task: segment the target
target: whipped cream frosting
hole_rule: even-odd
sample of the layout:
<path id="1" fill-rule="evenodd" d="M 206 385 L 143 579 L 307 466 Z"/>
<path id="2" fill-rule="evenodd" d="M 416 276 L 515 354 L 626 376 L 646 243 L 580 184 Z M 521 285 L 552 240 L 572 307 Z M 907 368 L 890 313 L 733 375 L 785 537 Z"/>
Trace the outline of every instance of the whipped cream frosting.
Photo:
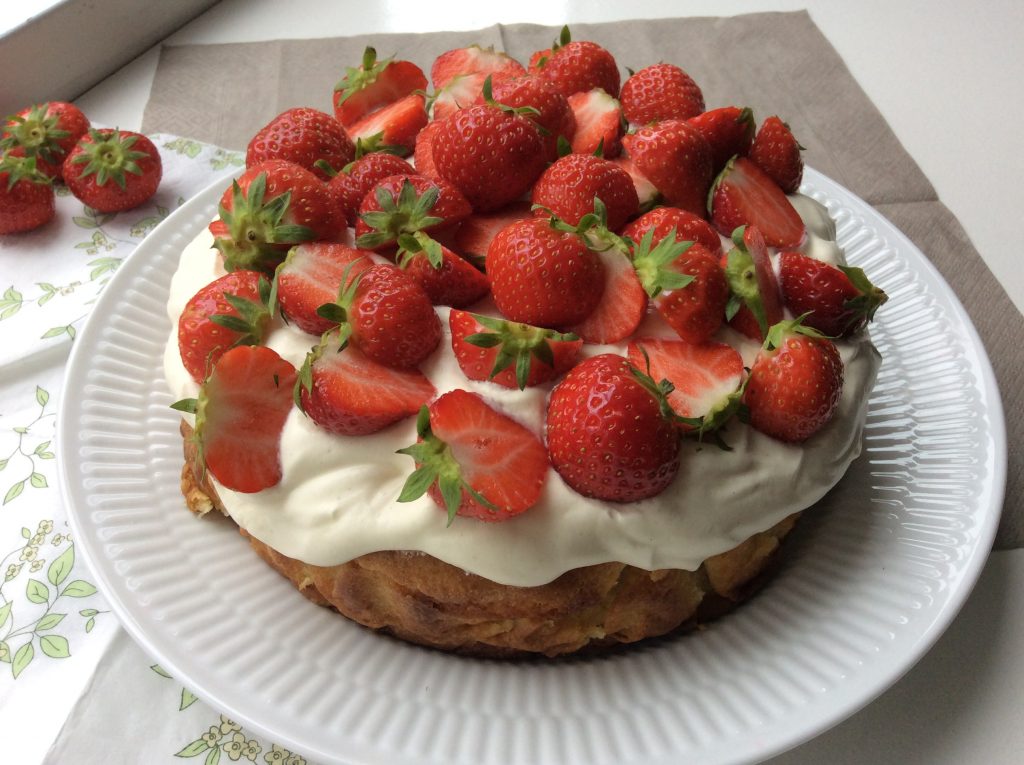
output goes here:
<path id="1" fill-rule="evenodd" d="M 549 470 L 540 502 L 522 515 L 496 524 L 458 516 L 449 528 L 445 511 L 426 495 L 408 504 L 395 501 L 414 463 L 396 451 L 416 441 L 415 417 L 368 436 L 348 437 L 329 434 L 295 408 L 288 417 L 281 441 L 283 477 L 278 485 L 255 494 L 237 493 L 213 482 L 229 515 L 252 535 L 288 556 L 321 566 L 335 565 L 378 550 L 417 550 L 499 583 L 520 586 L 542 585 L 572 568 L 616 560 L 648 570 L 667 568 L 696 569 L 706 558 L 725 551 L 817 501 L 837 483 L 860 452 L 867 401 L 881 360 L 866 333 L 837 343 L 844 365 L 844 386 L 839 409 L 830 423 L 800 446 L 779 442 L 734 419 L 722 433 L 732 451 L 684 439 L 678 476 L 663 493 L 638 503 L 618 504 L 583 497 L 567 486 L 554 469 Z M 440 393 L 459 388 L 479 393 L 490 405 L 527 426 L 543 440 L 546 403 L 552 384 L 520 391 L 466 379 L 453 356 L 445 306 L 437 308 L 445 334 L 435 353 L 420 367 Z M 204 230 L 183 252 L 171 285 L 168 310 L 173 326 L 163 362 L 169 388 L 177 398 L 197 396 L 198 388 L 180 362 L 176 332 L 178 317 L 193 293 L 224 273 L 208 232 Z M 790 197 L 808 228 L 802 251 L 833 264 L 843 260 L 827 210 L 809 197 Z M 277 321 L 266 343 L 298 368 L 317 338 Z M 760 346 L 725 326 L 718 338 L 736 347 L 749 367 Z M 676 337 L 673 332 L 652 310 L 636 336 Z M 615 346 L 584 345 L 583 355 L 625 351 L 626 343 Z M 473 310 L 489 313 L 486 302 Z"/>

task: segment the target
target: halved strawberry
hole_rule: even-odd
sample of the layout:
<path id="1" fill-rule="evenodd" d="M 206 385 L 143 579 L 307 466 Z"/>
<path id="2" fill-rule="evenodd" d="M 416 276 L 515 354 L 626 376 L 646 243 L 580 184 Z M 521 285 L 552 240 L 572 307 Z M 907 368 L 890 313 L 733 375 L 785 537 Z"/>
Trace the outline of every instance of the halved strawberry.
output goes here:
<path id="1" fill-rule="evenodd" d="M 296 378 L 295 368 L 271 349 L 261 346 L 239 346 L 224 353 L 203 385 L 198 398 L 176 402 L 172 408 L 196 414 L 193 438 L 198 442 L 200 460 L 221 485 L 233 491 L 254 493 L 275 485 L 282 479 L 280 452 L 281 435 L 292 406 L 292 391 Z"/>
<path id="2" fill-rule="evenodd" d="M 683 430 L 697 430 L 703 433 L 720 428 L 739 408 L 744 367 L 741 355 L 728 344 L 713 342 L 698 344 L 682 341 L 651 338 L 640 338 L 630 343 L 627 351 L 630 362 L 637 368 L 645 371 L 654 380 L 668 380 L 673 386 L 667 397 L 674 413 L 690 421 L 679 423 Z"/>
<path id="3" fill-rule="evenodd" d="M 750 150 L 750 159 L 775 181 L 785 193 L 792 194 L 798 191 L 802 179 L 803 169 L 803 161 L 801 155 L 803 148 L 795 138 L 788 125 L 775 115 L 764 120 L 753 140 Z"/>
<path id="4" fill-rule="evenodd" d="M 445 85 L 437 89 L 427 105 L 432 121 L 439 121 L 444 119 L 460 109 L 478 102 L 481 99 L 484 83 L 489 74 L 468 72 L 456 75 L 449 80 Z"/>
<path id="5" fill-rule="evenodd" d="M 638 198 L 638 208 L 640 212 L 646 212 L 652 210 L 660 202 L 661 196 L 654 184 L 644 177 L 630 157 L 621 154 L 611 161 L 623 169 L 630 177 Z"/>
<path id="6" fill-rule="evenodd" d="M 623 84 L 619 95 L 624 115 L 631 124 L 639 126 L 662 120 L 675 119 L 688 119 L 704 111 L 704 98 L 700 87 L 686 72 L 676 65 L 667 63 L 658 63 L 646 67 L 632 74 Z"/>
<path id="7" fill-rule="evenodd" d="M 700 215 L 704 214 L 708 190 L 713 178 L 710 148 L 699 131 L 687 122 L 680 120 L 667 120 L 643 127 L 623 138 L 623 147 L 635 164 L 638 171 L 654 185 L 669 204 Z"/>
<path id="8" fill-rule="evenodd" d="M 573 113 L 576 127 L 571 143 L 572 153 L 595 154 L 599 149 L 602 156 L 609 159 L 617 158 L 622 150 L 623 119 L 619 102 L 605 91 L 599 88 L 573 94 L 568 97 L 568 103 Z"/>
<path id="9" fill-rule="evenodd" d="M 318 315 L 317 310 L 321 305 L 335 301 L 347 276 L 354 277 L 374 265 L 370 252 L 353 248 L 345 244 L 328 242 L 316 242 L 294 246 L 276 272 L 278 302 L 287 319 L 304 331 L 319 336 L 337 324 Z"/>
<path id="10" fill-rule="evenodd" d="M 415 173 L 434 179 L 440 178 L 433 157 L 433 137 L 442 123 L 435 120 L 427 123 L 416 136 L 414 152 Z"/>
<path id="11" fill-rule="evenodd" d="M 424 249 L 414 249 L 421 246 L 417 241 L 408 242 L 411 248 L 400 247 L 397 260 L 398 264 L 421 285 L 434 305 L 444 305 L 460 308 L 469 306 L 477 302 L 489 292 L 490 286 L 486 276 L 449 248 L 439 244 L 441 257 L 439 262 L 435 262 L 432 256 Z"/>
<path id="12" fill-rule="evenodd" d="M 647 308 L 647 296 L 630 260 L 621 252 L 615 249 L 609 249 L 596 253 L 603 266 L 605 281 L 601 299 L 594 310 L 580 322 L 570 325 L 568 329 L 588 343 L 603 344 L 617 342 L 633 334 L 643 319 Z"/>
<path id="13" fill-rule="evenodd" d="M 728 162 L 715 181 L 708 197 L 708 208 L 713 223 L 723 235 L 730 236 L 737 227 L 750 224 L 757 227 L 761 232 L 767 244 L 777 247 L 793 247 L 798 245 L 804 236 L 805 228 L 802 220 L 780 187 L 751 160 L 743 157 L 736 157 Z"/>
<path id="14" fill-rule="evenodd" d="M 514 222 L 532 217 L 531 206 L 529 202 L 514 202 L 490 213 L 475 213 L 464 220 L 454 234 L 453 248 L 466 259 L 483 261 L 486 257 L 490 243 L 501 230 Z"/>
<path id="15" fill-rule="evenodd" d="M 427 79 L 419 67 L 408 61 L 389 59 L 377 61 L 375 48 L 367 47 L 364 52 L 361 67 L 346 68 L 346 75 L 335 87 L 333 100 L 336 117 L 355 139 L 350 128 L 371 113 L 412 93 L 425 90 L 427 86 Z"/>
<path id="16" fill-rule="evenodd" d="M 309 352 L 299 373 L 294 392 L 296 402 L 305 413 L 321 427 L 330 432 L 350 436 L 371 434 L 414 414 L 436 394 L 435 386 L 417 369 L 397 369 L 377 363 L 350 344 L 343 348 L 339 332 L 335 330 L 325 334 L 320 343 Z"/>
<path id="17" fill-rule="evenodd" d="M 842 266 L 837 267 L 796 252 L 783 252 L 780 256 L 780 282 L 784 303 L 794 316 L 804 315 L 804 324 L 832 337 L 849 336 L 861 330 L 873 318 L 876 310 L 889 299 L 885 292 L 872 284 L 861 268 Z"/>
<path id="18" fill-rule="evenodd" d="M 446 393 L 420 412 L 417 422 L 418 442 L 398 452 L 412 456 L 417 466 L 403 488 L 399 501 L 410 501 L 428 493 L 436 503 L 447 510 L 449 525 L 459 515 L 486 521 L 504 521 L 529 509 L 539 500 L 548 471 L 547 452 L 538 438 L 524 426 L 491 408 L 476 394 L 457 389 Z"/>
<path id="19" fill-rule="evenodd" d="M 714 254 L 720 255 L 722 250 L 720 236 L 706 220 L 688 211 L 673 207 L 662 206 L 653 209 L 630 222 L 622 232 L 623 236 L 637 242 L 641 240 L 648 230 L 653 230 L 653 242 L 659 242 L 673 233 L 676 241 L 690 241 L 700 244 Z"/>
<path id="20" fill-rule="evenodd" d="M 481 381 L 488 380 L 508 388 L 524 389 L 555 379 L 574 365 L 583 341 L 574 335 L 453 309 L 449 316 L 453 352 L 460 367 L 468 379 Z"/>
<path id="21" fill-rule="evenodd" d="M 755 130 L 755 124 L 751 109 L 730 106 L 710 110 L 691 118 L 687 121 L 699 130 L 711 148 L 713 171 L 716 176 L 731 157 L 737 155 L 746 156 L 750 150 Z"/>
<path id="22" fill-rule="evenodd" d="M 219 278 L 201 288 L 187 303 L 178 320 L 178 339 L 179 351 L 183 365 L 195 382 L 202 383 L 221 356 L 233 347 L 241 345 L 256 345 L 262 343 L 271 317 L 270 297 L 271 287 L 262 274 L 254 271 L 235 271 Z"/>
<path id="23" fill-rule="evenodd" d="M 724 312 L 732 327 L 754 340 L 762 341 L 770 327 L 782 320 L 783 314 L 781 295 L 764 238 L 755 226 L 746 226 L 735 229 L 732 236 L 735 246 L 724 258 L 726 275 L 732 295 Z"/>
<path id="24" fill-rule="evenodd" d="M 416 137 L 428 121 L 425 98 L 422 94 L 412 93 L 382 107 L 360 119 L 348 127 L 348 131 L 353 141 L 377 137 L 382 144 L 400 148 L 402 154 L 411 154 L 415 146 Z"/>
<path id="25" fill-rule="evenodd" d="M 485 48 L 476 44 L 446 51 L 436 58 L 431 68 L 431 80 L 435 91 L 445 87 L 456 77 L 461 75 L 482 73 L 483 75 L 494 74 L 512 77 L 526 74 L 526 69 L 522 64 L 507 54 L 490 47 Z"/>

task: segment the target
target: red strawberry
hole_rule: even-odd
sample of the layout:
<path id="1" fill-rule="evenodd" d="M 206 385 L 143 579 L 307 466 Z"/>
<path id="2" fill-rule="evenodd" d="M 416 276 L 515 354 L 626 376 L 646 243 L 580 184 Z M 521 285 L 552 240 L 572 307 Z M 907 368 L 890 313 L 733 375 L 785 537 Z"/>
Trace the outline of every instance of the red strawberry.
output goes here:
<path id="1" fill-rule="evenodd" d="M 638 197 L 639 211 L 648 211 L 655 207 L 660 201 L 660 194 L 651 182 L 642 175 L 628 156 L 620 155 L 611 161 L 623 169 L 630 177 Z"/>
<path id="2" fill-rule="evenodd" d="M 754 137 L 755 125 L 752 111 L 748 108 L 730 106 L 711 110 L 690 118 L 688 122 L 699 130 L 711 148 L 713 172 L 717 175 L 733 155 L 744 156 L 748 154 Z"/>
<path id="3" fill-rule="evenodd" d="M 624 115 L 631 124 L 639 126 L 662 120 L 685 120 L 704 112 L 704 99 L 700 88 L 688 74 L 678 66 L 667 63 L 658 63 L 644 68 L 631 75 L 622 86 L 620 98 Z"/>
<path id="4" fill-rule="evenodd" d="M 337 324 L 317 315 L 317 310 L 321 305 L 336 301 L 348 274 L 352 277 L 370 268 L 374 263 L 368 251 L 356 249 L 341 243 L 325 242 L 313 242 L 294 246 L 276 272 L 277 288 L 277 298 L 282 311 L 289 321 L 308 333 L 321 335 Z"/>
<path id="5" fill-rule="evenodd" d="M 665 398 L 667 386 L 659 385 L 635 368 L 623 356 L 604 354 L 587 359 L 572 369 L 554 389 L 550 396 L 547 417 L 547 441 L 551 463 L 568 485 L 584 496 L 615 502 L 634 502 L 657 495 L 671 484 L 678 470 L 680 441 L 679 434 Z"/>
<path id="6" fill-rule="evenodd" d="M 843 266 L 836 267 L 797 252 L 783 252 L 780 257 L 780 284 L 785 305 L 796 316 L 806 315 L 802 323 L 832 337 L 847 336 L 857 333 L 872 319 L 877 308 L 888 300 L 886 293 L 871 283 L 862 269 Z"/>
<path id="7" fill-rule="evenodd" d="M 51 179 L 36 170 L 36 159 L 9 155 L 4 155 L 0 160 L 0 235 L 28 231 L 39 227 L 51 220 L 55 213 L 55 195 Z"/>
<path id="8" fill-rule="evenodd" d="M 768 176 L 772 178 L 785 193 L 792 194 L 798 191 L 802 179 L 803 163 L 800 152 L 804 149 L 795 138 L 788 125 L 776 116 L 771 116 L 764 121 L 759 129 L 750 149 L 750 159 L 760 167 Z"/>
<path id="9" fill-rule="evenodd" d="M 404 155 L 411 154 L 415 146 L 416 137 L 420 131 L 428 122 L 425 97 L 417 92 L 403 97 L 374 111 L 348 127 L 348 131 L 353 140 L 365 140 L 374 139 L 385 145 L 399 148 Z"/>
<path id="10" fill-rule="evenodd" d="M 552 161 L 558 157 L 558 147 L 559 139 L 572 140 L 576 131 L 576 123 L 573 111 L 566 97 L 554 90 L 546 81 L 539 77 L 530 75 L 496 80 L 493 85 L 493 100 L 507 107 L 533 109 L 537 111 L 527 115 L 541 130 L 547 158 Z"/>
<path id="11" fill-rule="evenodd" d="M 598 306 L 604 287 L 604 268 L 596 253 L 587 247 L 581 236 L 559 229 L 550 220 L 534 218 L 513 223 L 495 236 L 487 252 L 486 268 L 495 302 L 502 314 L 510 320 L 542 327 L 566 327 L 583 321 Z"/>
<path id="12" fill-rule="evenodd" d="M 605 204 L 607 227 L 613 231 L 619 231 L 630 217 L 636 214 L 639 204 L 633 184 L 627 173 L 611 161 L 591 155 L 577 154 L 568 154 L 555 162 L 539 177 L 532 190 L 532 203 L 546 209 L 535 209 L 533 213 L 539 217 L 548 216 L 552 212 L 571 225 L 577 225 L 584 216 L 595 212 L 595 197 Z"/>
<path id="13" fill-rule="evenodd" d="M 433 157 L 433 139 L 434 135 L 443 123 L 438 121 L 431 121 L 417 134 L 414 152 L 415 173 L 434 179 L 440 178 Z"/>
<path id="14" fill-rule="evenodd" d="M 172 408 L 196 414 L 194 437 L 198 443 L 200 456 L 206 467 L 224 488 L 245 493 L 254 493 L 275 485 L 281 481 L 280 439 L 287 418 L 292 408 L 292 391 L 296 378 L 295 368 L 271 349 L 260 346 L 241 346 L 227 351 L 219 360 L 200 391 L 199 398 L 177 402 Z"/>
<path id="15" fill-rule="evenodd" d="M 712 222 L 723 235 L 730 236 L 737 227 L 749 224 L 757 227 L 761 232 L 767 244 L 777 247 L 790 247 L 798 245 L 803 238 L 805 229 L 801 218 L 778 185 L 751 160 L 743 157 L 737 157 L 728 162 L 715 181 L 708 199 Z"/>
<path id="16" fill-rule="evenodd" d="M 409 61 L 389 59 L 378 61 L 373 47 L 366 47 L 361 66 L 356 68 L 347 68 L 345 77 L 335 86 L 333 100 L 336 117 L 355 139 L 355 133 L 351 128 L 368 115 L 417 91 L 424 91 L 427 86 L 427 80 L 421 69 Z"/>
<path id="17" fill-rule="evenodd" d="M 223 254 L 225 269 L 271 269 L 277 265 L 290 245 L 313 240 L 331 240 L 343 230 L 345 222 L 335 196 L 328 191 L 327 185 L 311 172 L 293 163 L 282 160 L 269 160 L 245 171 L 222 195 L 219 209 L 222 226 L 210 226 L 215 235 L 214 245 Z"/>
<path id="18" fill-rule="evenodd" d="M 555 379 L 574 365 L 583 341 L 574 335 L 452 309 L 449 316 L 453 352 L 461 369 L 469 380 L 488 380 L 504 387 L 524 389 Z"/>
<path id="19" fill-rule="evenodd" d="M 734 248 L 723 259 L 731 293 L 725 314 L 733 328 L 754 340 L 762 341 L 770 327 L 782 320 L 783 311 L 780 291 L 764 238 L 755 226 L 745 226 L 733 232 Z"/>
<path id="20" fill-rule="evenodd" d="M 618 95 L 620 84 L 620 76 L 614 57 L 605 49 L 592 41 L 572 41 L 567 25 L 562 30 L 559 41 L 554 43 L 549 54 L 545 51 L 539 56 L 531 57 L 529 69 L 533 73 L 538 73 L 552 85 L 556 90 L 567 98 L 575 93 L 600 88 L 613 97 Z"/>
<path id="21" fill-rule="evenodd" d="M 721 325 L 730 293 L 728 283 L 718 257 L 702 246 L 668 236 L 655 243 L 654 230 L 649 228 L 635 249 L 633 263 L 642 288 L 651 299 L 657 311 L 681 338 L 691 343 L 704 343 L 712 337 Z"/>
<path id="22" fill-rule="evenodd" d="M 292 162 L 313 172 L 324 180 L 328 180 L 328 174 L 314 165 L 322 160 L 332 167 L 341 169 L 355 158 L 355 146 L 343 127 L 333 116 L 312 108 L 293 108 L 283 112 L 258 131 L 248 144 L 246 155 L 246 166 L 251 167 L 270 159 L 280 159 Z"/>
<path id="23" fill-rule="evenodd" d="M 425 250 L 414 250 L 400 249 L 398 262 L 401 267 L 421 285 L 434 305 L 446 305 L 458 308 L 467 307 L 477 302 L 489 292 L 490 287 L 486 276 L 465 260 L 445 246 L 439 244 L 441 260 L 435 263 Z"/>
<path id="24" fill-rule="evenodd" d="M 36 159 L 36 170 L 47 177 L 59 180 L 63 178 L 62 166 L 64 159 L 90 127 L 90 122 L 76 105 L 67 102 L 51 101 L 26 108 L 9 118 L 0 130 L 0 151 L 11 156 L 21 156 Z"/>
<path id="25" fill-rule="evenodd" d="M 461 109 L 479 102 L 482 96 L 483 87 L 488 75 L 483 73 L 464 73 L 455 76 L 442 87 L 437 89 L 429 104 L 430 117 L 432 121 L 440 121 Z"/>
<path id="26" fill-rule="evenodd" d="M 623 231 L 622 235 L 638 242 L 642 239 L 648 230 L 653 230 L 653 242 L 659 242 L 673 233 L 677 241 L 691 241 L 699 244 L 718 256 L 722 249 L 720 236 L 707 221 L 690 212 L 675 207 L 656 207 L 632 221 Z"/>
<path id="27" fill-rule="evenodd" d="M 629 361 L 637 368 L 648 371 L 650 378 L 658 380 L 667 379 L 674 387 L 667 397 L 674 413 L 692 422 L 679 423 L 684 430 L 698 429 L 701 433 L 721 427 L 737 410 L 740 400 L 740 387 L 744 372 L 743 360 L 739 353 L 727 344 L 714 342 L 698 344 L 683 341 L 643 338 L 630 343 L 628 350 Z"/>
<path id="28" fill-rule="evenodd" d="M 484 48 L 475 44 L 466 47 L 447 51 L 438 56 L 431 67 L 431 81 L 435 90 L 439 90 L 447 86 L 455 77 L 468 74 L 499 75 L 511 77 L 518 76 L 526 73 L 525 66 L 503 52 L 494 50 L 493 47 Z"/>
<path id="29" fill-rule="evenodd" d="M 684 121 L 668 120 L 653 125 L 642 127 L 633 134 L 627 134 L 623 139 L 624 146 L 639 172 L 653 184 L 671 206 L 679 207 L 699 215 L 704 215 L 707 193 L 713 179 L 710 148 L 698 130 Z"/>
<path id="30" fill-rule="evenodd" d="M 349 225 L 354 226 L 358 219 L 359 206 L 366 195 L 377 183 L 385 178 L 396 175 L 412 175 L 418 173 L 407 161 L 393 154 L 380 151 L 374 151 L 363 155 L 345 167 L 330 180 L 329 187 L 339 197 L 343 212 Z"/>
<path id="31" fill-rule="evenodd" d="M 623 120 L 619 102 L 600 88 L 573 94 L 568 97 L 568 103 L 573 113 L 576 127 L 571 143 L 572 153 L 595 154 L 599 151 L 602 156 L 609 159 L 618 158 L 622 148 Z"/>
<path id="32" fill-rule="evenodd" d="M 435 249 L 435 262 L 440 263 L 441 257 L 430 234 L 456 225 L 472 212 L 469 202 L 453 185 L 443 180 L 434 180 L 414 174 L 391 176 L 377 181 L 364 197 L 359 207 L 359 215 L 355 228 L 357 246 L 382 251 L 390 250 L 397 246 L 411 247 L 411 240 L 415 240 L 422 248 Z"/>
<path id="33" fill-rule="evenodd" d="M 117 212 L 137 207 L 151 198 L 155 193 L 162 177 L 162 162 L 158 151 L 151 141 L 143 135 L 127 131 L 90 129 L 66 156 L 62 170 L 64 181 L 74 196 L 88 206 L 100 212 Z"/>
<path id="34" fill-rule="evenodd" d="M 771 328 L 764 345 L 752 365 L 743 400 L 749 411 L 749 421 L 754 428 L 779 440 L 794 443 L 804 441 L 825 426 L 833 417 L 838 407 L 843 385 L 843 363 L 834 343 L 813 330 L 803 326 L 798 320 L 779 322 Z"/>
<path id="35" fill-rule="evenodd" d="M 418 442 L 398 452 L 412 456 L 417 466 L 403 488 L 399 501 L 410 501 L 428 493 L 436 503 L 447 510 L 449 525 L 459 515 L 485 521 L 504 521 L 529 509 L 540 499 L 548 469 L 547 455 L 541 441 L 524 426 L 491 408 L 478 395 L 462 390 L 447 392 L 422 411 L 417 421 Z"/>
<path id="36" fill-rule="evenodd" d="M 298 375 L 299 383 L 295 390 L 297 401 L 303 411 L 321 427 L 332 433 L 350 436 L 367 435 L 414 414 L 437 393 L 430 381 L 417 369 L 394 369 L 375 362 L 351 345 L 341 348 L 337 330 L 324 335 L 321 341 L 308 355 Z"/>
<path id="37" fill-rule="evenodd" d="M 390 264 L 377 264 L 354 276 L 350 276 L 335 301 L 321 306 L 317 313 L 341 327 L 340 341 L 344 343 L 349 341 L 373 361 L 392 368 L 405 369 L 416 367 L 434 351 L 441 339 L 441 325 L 427 294 L 415 280 L 398 267 Z"/>
<path id="38" fill-rule="evenodd" d="M 535 124 L 510 108 L 488 103 L 462 109 L 443 121 L 435 133 L 432 144 L 433 159 L 439 175 L 453 184 L 465 195 L 476 211 L 493 211 L 521 197 L 532 185 L 546 165 L 543 140 Z"/>
<path id="39" fill-rule="evenodd" d="M 531 207 L 528 202 L 513 202 L 492 213 L 475 213 L 464 220 L 456 231 L 452 248 L 467 259 L 483 261 L 486 257 L 490 244 L 498 232 L 514 222 L 532 217 Z"/>
<path id="40" fill-rule="evenodd" d="M 569 330 L 588 343 L 603 344 L 617 342 L 633 334 L 643 319 L 647 308 L 647 296 L 629 259 L 621 252 L 615 249 L 608 249 L 598 253 L 605 275 L 605 282 L 602 293 L 603 297 L 592 312 L 581 322 L 569 326 Z"/>
<path id="41" fill-rule="evenodd" d="M 221 356 L 231 348 L 241 345 L 257 345 L 262 343 L 270 320 L 270 285 L 260 273 L 252 271 L 236 271 L 219 278 L 200 289 L 187 303 L 178 321 L 178 338 L 179 352 L 184 366 L 194 381 L 201 383 Z"/>

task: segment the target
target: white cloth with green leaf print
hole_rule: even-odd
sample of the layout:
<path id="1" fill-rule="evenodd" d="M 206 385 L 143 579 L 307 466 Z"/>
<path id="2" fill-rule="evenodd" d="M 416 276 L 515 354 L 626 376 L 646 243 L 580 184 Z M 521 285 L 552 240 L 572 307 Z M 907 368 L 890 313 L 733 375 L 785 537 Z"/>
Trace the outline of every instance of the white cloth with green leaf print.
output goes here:
<path id="1" fill-rule="evenodd" d="M 35 232 L 0 237 L 0 535 L 0 758 L 15 763 L 180 763 L 183 757 L 210 764 L 218 761 L 301 762 L 287 751 L 251 736 L 150 667 L 154 664 L 124 633 L 93 584 L 94 578 L 77 554 L 56 480 L 53 443 L 57 403 L 61 396 L 65 367 L 75 336 L 109 278 L 140 241 L 166 216 L 217 178 L 240 173 L 243 155 L 186 139 L 160 134 L 151 136 L 161 153 L 164 175 L 156 196 L 145 205 L 119 214 L 96 214 L 59 186 L 55 220 Z M 86 711 L 91 714 L 88 725 L 75 724 Z M 179 707 L 198 719 L 185 723 Z M 102 730 L 103 746 L 95 746 L 95 736 Z"/>

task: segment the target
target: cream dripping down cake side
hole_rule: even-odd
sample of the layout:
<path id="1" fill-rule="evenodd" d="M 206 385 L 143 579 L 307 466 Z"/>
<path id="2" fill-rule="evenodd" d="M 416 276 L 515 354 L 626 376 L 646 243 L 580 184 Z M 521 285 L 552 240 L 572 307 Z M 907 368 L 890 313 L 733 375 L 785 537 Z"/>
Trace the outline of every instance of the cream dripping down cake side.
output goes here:
<path id="1" fill-rule="evenodd" d="M 803 169 L 799 144 L 778 116 L 758 122 L 743 106 L 706 107 L 700 87 L 678 66 L 662 63 L 640 69 L 620 84 L 619 66 L 597 42 L 571 40 L 566 30 L 559 41 L 524 65 L 500 52 L 473 46 L 440 54 L 427 75 L 410 61 L 379 60 L 371 47 L 335 87 L 333 116 L 310 108 L 288 109 L 256 134 L 248 146 L 246 171 L 225 187 L 216 220 L 183 251 L 167 305 L 173 328 L 164 359 L 167 381 L 181 411 L 186 461 L 181 486 L 190 510 L 229 514 L 258 554 L 309 598 L 362 624 L 416 643 L 480 656 L 557 655 L 605 648 L 691 627 L 722 614 L 751 595 L 778 561 L 797 517 L 833 487 L 860 452 L 864 417 L 880 359 L 864 327 L 886 298 L 860 269 L 847 267 L 826 209 L 798 192 Z"/>

